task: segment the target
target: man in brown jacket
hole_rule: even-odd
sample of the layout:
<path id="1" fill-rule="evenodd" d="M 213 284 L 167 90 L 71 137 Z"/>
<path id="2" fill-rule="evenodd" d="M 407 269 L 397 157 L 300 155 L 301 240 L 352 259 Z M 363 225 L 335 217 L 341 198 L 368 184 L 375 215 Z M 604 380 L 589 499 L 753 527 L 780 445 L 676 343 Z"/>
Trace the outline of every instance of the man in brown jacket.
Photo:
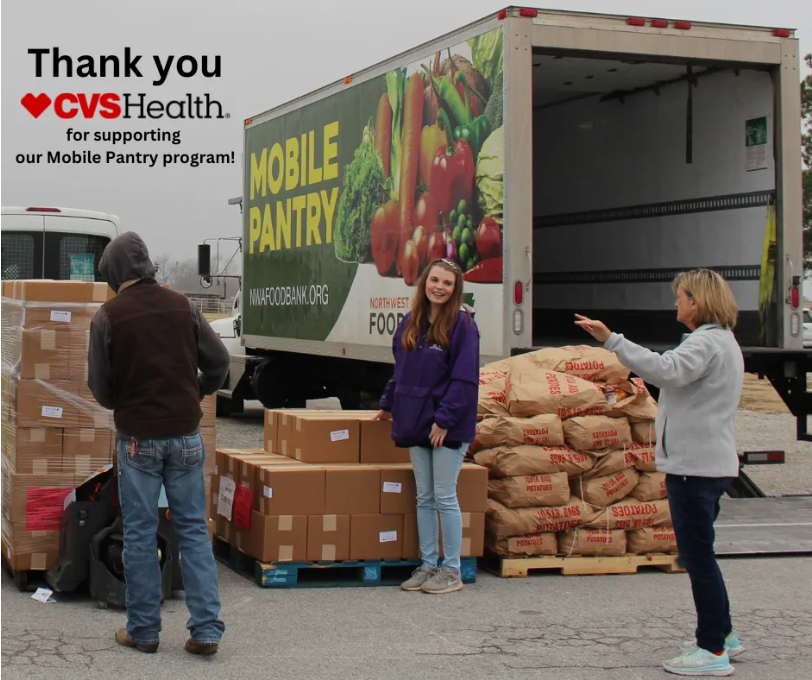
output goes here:
<path id="1" fill-rule="evenodd" d="M 203 468 L 206 454 L 199 429 L 202 398 L 220 389 L 228 372 L 229 354 L 196 306 L 183 295 L 160 286 L 154 278 L 155 269 L 143 240 L 131 231 L 116 237 L 105 249 L 99 267 L 102 276 L 118 295 L 103 305 L 91 321 L 88 384 L 98 403 L 114 412 L 119 491 L 124 531 L 124 564 L 126 584 L 127 626 L 116 631 L 116 642 L 148 653 L 158 651 L 161 623 L 161 583 L 157 551 L 158 503 L 163 485 L 179 541 L 186 603 L 190 613 L 187 627 L 191 633 L 184 649 L 193 654 L 215 654 L 225 629 L 220 614 L 217 571 L 208 534 Z"/>

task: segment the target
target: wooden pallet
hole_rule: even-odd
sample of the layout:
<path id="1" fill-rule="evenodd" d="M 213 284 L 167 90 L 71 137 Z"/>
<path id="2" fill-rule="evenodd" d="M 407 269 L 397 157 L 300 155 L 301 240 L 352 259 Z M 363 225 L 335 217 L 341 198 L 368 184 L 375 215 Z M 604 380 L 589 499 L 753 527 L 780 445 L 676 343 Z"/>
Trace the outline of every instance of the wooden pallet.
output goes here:
<path id="1" fill-rule="evenodd" d="M 414 569 L 421 563 L 420 559 L 339 561 L 335 562 L 264 562 L 254 559 L 216 536 L 213 541 L 214 553 L 217 560 L 264 588 L 343 587 L 391 586 L 399 585 L 410 577 Z M 476 557 L 462 558 L 462 581 L 467 584 L 476 583 L 477 563 Z"/>
<path id="2" fill-rule="evenodd" d="M 490 557 L 481 564 L 487 571 L 504 578 L 522 577 L 526 578 L 531 571 L 542 570 L 558 570 L 564 576 L 584 575 L 634 574 L 642 567 L 653 567 L 668 573 L 683 573 L 684 569 L 678 561 L 678 554 L 652 553 L 643 555 L 626 555 L 613 557 L 597 556 L 544 556 L 512 559 L 508 558 Z"/>

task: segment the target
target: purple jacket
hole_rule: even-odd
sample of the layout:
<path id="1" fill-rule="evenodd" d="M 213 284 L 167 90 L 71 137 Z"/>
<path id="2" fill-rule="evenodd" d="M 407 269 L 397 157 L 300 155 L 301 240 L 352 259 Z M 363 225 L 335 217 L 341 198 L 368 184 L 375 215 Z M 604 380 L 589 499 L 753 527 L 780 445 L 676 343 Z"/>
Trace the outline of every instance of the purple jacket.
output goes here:
<path id="1" fill-rule="evenodd" d="M 381 410 L 392 412 L 392 439 L 398 444 L 405 446 L 419 445 L 428 440 L 433 423 L 449 431 L 445 439 L 450 442 L 470 443 L 475 439 L 479 382 L 479 359 L 480 341 L 478 328 L 474 320 L 462 310 L 452 331 L 449 350 L 427 344 L 425 330 L 415 351 L 407 351 L 402 344 L 402 336 L 411 313 L 407 314 L 398 327 L 393 340 L 393 352 L 395 359 L 394 373 L 380 401 Z"/>

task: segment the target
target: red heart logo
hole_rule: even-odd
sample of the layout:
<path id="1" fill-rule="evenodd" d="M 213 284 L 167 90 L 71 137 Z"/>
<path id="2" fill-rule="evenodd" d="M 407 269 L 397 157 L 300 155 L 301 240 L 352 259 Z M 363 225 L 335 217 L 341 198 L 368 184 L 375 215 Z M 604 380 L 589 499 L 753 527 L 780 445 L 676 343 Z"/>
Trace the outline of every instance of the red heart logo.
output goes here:
<path id="1" fill-rule="evenodd" d="M 37 118 L 47 109 L 51 102 L 50 97 L 46 94 L 42 93 L 37 96 L 29 93 L 22 98 L 21 103 L 29 112 L 33 117 Z"/>

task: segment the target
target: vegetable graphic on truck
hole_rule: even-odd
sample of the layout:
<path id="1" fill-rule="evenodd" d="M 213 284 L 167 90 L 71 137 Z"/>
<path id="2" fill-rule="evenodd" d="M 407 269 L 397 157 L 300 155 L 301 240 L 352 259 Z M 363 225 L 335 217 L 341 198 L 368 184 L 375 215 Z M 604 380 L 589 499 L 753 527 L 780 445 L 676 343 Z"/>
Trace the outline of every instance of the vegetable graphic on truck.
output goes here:
<path id="1" fill-rule="evenodd" d="M 253 283 L 247 292 L 245 331 L 318 340 L 349 340 L 367 329 L 374 344 L 386 344 L 396 322 L 409 308 L 403 301 L 414 295 L 411 289 L 429 262 L 442 256 L 460 265 L 467 285 L 503 283 L 504 159 L 502 28 L 496 29 L 365 81 L 246 130 L 246 279 Z M 395 312 L 381 320 L 377 305 Z M 495 286 L 491 298 L 501 299 L 501 286 Z M 369 297 L 378 292 L 384 302 Z M 475 288 L 466 291 L 481 299 Z"/>

